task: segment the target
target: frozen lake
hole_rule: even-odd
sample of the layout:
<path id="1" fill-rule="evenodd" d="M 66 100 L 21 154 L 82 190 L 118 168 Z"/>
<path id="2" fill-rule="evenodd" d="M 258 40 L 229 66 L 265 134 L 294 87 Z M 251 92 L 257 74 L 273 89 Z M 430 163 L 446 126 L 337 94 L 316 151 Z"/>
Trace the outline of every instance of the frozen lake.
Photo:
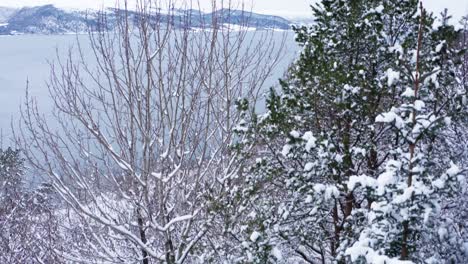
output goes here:
<path id="1" fill-rule="evenodd" d="M 83 48 L 88 41 L 88 36 L 84 35 L 56 35 L 52 36 L 36 35 L 22 35 L 20 36 L 0 36 L 0 128 L 2 135 L 3 147 L 9 144 L 9 139 L 11 135 L 11 123 L 17 126 L 20 116 L 20 106 L 25 100 L 26 84 L 28 80 L 30 93 L 39 102 L 41 111 L 45 114 L 49 114 L 52 108 L 52 104 L 46 84 L 49 78 L 50 70 L 49 62 L 57 59 L 57 50 L 59 55 L 65 55 L 69 47 L 75 45 L 78 39 L 82 44 Z M 285 55 L 278 66 L 274 75 L 267 83 L 266 88 L 275 85 L 297 53 L 297 47 L 294 43 L 294 33 L 275 32 L 279 43 L 286 33 L 288 39 L 286 44 Z"/>

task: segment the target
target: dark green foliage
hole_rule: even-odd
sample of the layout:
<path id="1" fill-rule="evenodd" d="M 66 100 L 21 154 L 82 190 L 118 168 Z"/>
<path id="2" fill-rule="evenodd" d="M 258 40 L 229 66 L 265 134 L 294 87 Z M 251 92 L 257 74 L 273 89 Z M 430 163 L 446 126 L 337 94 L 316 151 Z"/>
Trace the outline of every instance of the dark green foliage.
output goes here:
<path id="1" fill-rule="evenodd" d="M 7 211 L 19 200 L 24 187 L 23 184 L 24 160 L 21 156 L 20 150 L 14 150 L 10 148 L 4 150 L 0 150 L 0 207 Z"/>
<path id="2" fill-rule="evenodd" d="M 440 140 L 447 136 L 446 123 L 457 115 L 457 86 L 455 72 L 460 52 L 451 45 L 459 33 L 443 19 L 441 26 L 434 28 L 435 17 L 427 13 L 422 20 L 418 0 L 393 1 L 377 0 L 323 0 L 320 5 L 312 6 L 315 24 L 310 27 L 295 27 L 296 40 L 303 49 L 299 57 L 290 68 L 285 79 L 280 81 L 280 92 L 272 88 L 267 98 L 267 113 L 243 122 L 245 139 L 238 147 L 240 157 L 245 158 L 246 167 L 235 190 L 243 209 L 236 212 L 247 228 L 243 230 L 247 237 L 254 232 L 261 232 L 262 242 L 257 243 L 244 239 L 248 245 L 245 249 L 252 261 L 275 262 L 264 257 L 271 256 L 271 250 L 280 245 L 288 254 L 309 261 L 346 263 L 350 261 L 348 249 L 359 243 L 361 232 L 368 232 L 375 243 L 377 254 L 389 259 L 406 258 L 404 250 L 408 250 L 412 260 L 419 261 L 428 255 L 422 248 L 433 230 L 428 227 L 437 221 L 422 224 L 423 207 L 436 204 L 447 198 L 447 190 L 440 189 L 427 197 L 421 194 L 413 195 L 415 201 L 422 201 L 420 206 L 415 206 L 412 199 L 397 205 L 391 203 L 407 188 L 406 182 L 411 168 L 418 166 L 426 169 L 415 177 L 430 190 L 432 181 L 445 173 L 447 162 L 438 154 L 449 149 Z M 393 163 L 402 165 L 396 169 L 395 183 L 387 185 L 389 191 L 381 193 L 373 184 L 388 170 L 393 171 Z M 374 211 L 370 208 L 375 202 L 395 210 L 394 214 Z M 414 89 L 416 69 L 420 75 L 417 99 L 408 95 L 408 89 Z M 407 209 L 411 212 L 408 230 L 403 231 L 403 217 L 399 215 Z M 393 121 L 375 122 L 387 113 L 397 116 Z M 407 162 L 412 143 L 418 156 L 411 162 Z M 420 131 L 412 131 L 419 122 L 426 123 L 434 123 Z M 382 229 L 389 233 L 387 237 L 373 236 L 372 232 Z M 420 26 L 422 36 L 419 52 L 418 39 Z M 417 66 L 415 60 L 417 51 L 421 56 Z M 417 115 L 417 122 L 412 122 L 412 113 Z M 426 105 L 421 109 L 415 106 L 422 102 Z M 242 218 L 243 210 L 250 213 Z"/>

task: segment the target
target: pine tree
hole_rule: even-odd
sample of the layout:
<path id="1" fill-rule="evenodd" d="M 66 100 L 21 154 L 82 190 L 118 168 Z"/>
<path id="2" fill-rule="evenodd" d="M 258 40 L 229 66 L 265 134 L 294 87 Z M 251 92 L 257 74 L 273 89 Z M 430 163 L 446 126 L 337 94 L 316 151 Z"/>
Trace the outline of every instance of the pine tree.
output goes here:
<path id="1" fill-rule="evenodd" d="M 43 183 L 35 189 L 27 187 L 26 181 L 24 159 L 21 154 L 21 150 L 9 148 L 5 150 L 0 150 L 0 227 L 0 263 L 34 263 L 38 262 L 53 263 L 63 263 L 63 259 L 58 256 L 55 250 L 64 247 L 64 241 L 66 241 L 60 231 L 59 219 L 55 213 L 57 209 L 54 205 L 53 196 L 50 185 Z"/>
<path id="2" fill-rule="evenodd" d="M 23 188 L 23 180 L 22 180 L 24 168 L 23 164 L 24 160 L 21 158 L 19 150 L 14 150 L 10 148 L 4 150 L 0 150 L 0 212 L 6 213 L 12 209 L 15 205 L 21 195 Z"/>
<path id="3" fill-rule="evenodd" d="M 426 219 L 438 214 L 439 201 L 457 193 L 462 170 L 439 155 L 438 150 L 442 149 L 445 127 L 456 116 L 461 114 L 454 75 L 457 51 L 448 46 L 457 34 L 454 28 L 445 24 L 433 30 L 434 19 L 430 14 L 420 15 L 417 0 L 394 1 L 324 0 L 313 11 L 316 23 L 311 27 L 295 28 L 297 41 L 303 48 L 301 55 L 288 72 L 288 78 L 281 81 L 281 92 L 271 90 L 267 102 L 267 113 L 242 124 L 241 133 L 247 138 L 239 145 L 247 164 L 254 159 L 241 176 L 243 181 L 236 186 L 235 200 L 239 209 L 237 213 L 246 224 L 238 229 L 245 237 L 242 247 L 246 253 L 245 261 L 251 263 L 275 262 L 282 256 L 289 256 L 311 262 L 339 262 L 360 261 L 374 263 L 380 260 L 393 261 L 408 259 L 418 261 L 426 256 L 422 243 L 436 228 L 437 220 Z"/>
<path id="4" fill-rule="evenodd" d="M 13 252 L 16 247 L 17 242 L 15 232 L 20 230 L 15 230 L 11 227 L 17 223 L 15 218 L 17 209 L 23 206 L 21 203 L 23 190 L 24 187 L 22 178 L 24 169 L 23 164 L 23 160 L 20 156 L 20 151 L 9 148 L 5 150 L 0 150 L 0 226 L 2 226 L 0 233 L 0 261 L 4 262 L 8 260 L 7 258 L 15 253 Z"/>
<path id="5" fill-rule="evenodd" d="M 375 122 L 389 124 L 388 129 L 394 132 L 392 139 L 394 143 L 389 152 L 392 156 L 385 162 L 386 170 L 375 179 L 363 176 L 353 178 L 348 184 L 351 189 L 358 184 L 375 197 L 367 216 L 368 224 L 360 233 L 360 238 L 347 252 L 354 261 L 361 259 L 364 263 L 378 260 L 391 262 L 397 259 L 439 263 L 444 259 L 430 252 L 425 252 L 423 241 L 439 232 L 440 239 L 444 240 L 447 231 L 436 217 L 440 210 L 440 204 L 445 198 L 458 192 L 459 183 L 463 181 L 460 174 L 461 170 L 453 163 L 444 171 L 440 170 L 451 162 L 440 158 L 434 150 L 438 147 L 436 143 L 443 135 L 444 127 L 450 123 L 452 116 L 456 115 L 456 101 L 454 71 L 454 62 L 446 58 L 454 51 L 448 50 L 447 43 L 452 41 L 456 35 L 454 30 L 445 24 L 433 31 L 431 17 L 427 17 L 421 5 L 421 12 L 417 42 L 407 41 L 409 45 L 396 54 L 395 72 L 401 77 L 396 87 L 399 91 L 398 104 L 389 111 L 378 116 Z M 410 73 L 404 68 L 416 70 Z"/>

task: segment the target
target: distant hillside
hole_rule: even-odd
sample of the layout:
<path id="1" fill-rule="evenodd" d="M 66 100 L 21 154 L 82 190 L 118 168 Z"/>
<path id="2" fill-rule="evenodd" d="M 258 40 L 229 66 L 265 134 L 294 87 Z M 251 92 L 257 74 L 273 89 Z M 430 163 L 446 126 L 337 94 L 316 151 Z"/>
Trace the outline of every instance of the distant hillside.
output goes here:
<path id="1" fill-rule="evenodd" d="M 5 23 L 16 10 L 12 8 L 0 7 L 0 24 Z"/>
<path id="2" fill-rule="evenodd" d="M 28 8 L 23 8 L 14 12 L 5 22 L 8 24 L 0 28 L 0 34 L 55 34 L 80 31 L 84 31 L 88 22 L 83 14 L 75 12 L 68 12 L 58 9 L 51 5 Z"/>
<path id="3" fill-rule="evenodd" d="M 16 10 L 9 8 L 0 8 L 0 35 L 21 34 L 60 34 L 80 32 L 85 32 L 88 27 L 94 28 L 99 25 L 103 27 L 99 20 L 98 11 L 74 11 L 59 9 L 52 5 L 43 5 L 45 6 L 27 7 Z M 156 21 L 172 22 L 174 26 L 182 28 L 208 28 L 212 26 L 212 20 L 216 19 L 218 25 L 223 26 L 235 25 L 258 29 L 274 29 L 289 30 L 292 22 L 281 17 L 253 13 L 236 10 L 221 9 L 212 13 L 204 13 L 198 10 L 171 10 L 170 14 L 161 12 L 157 12 L 150 18 Z M 105 27 L 111 30 L 115 28 L 117 19 L 125 11 L 120 9 L 108 9 L 105 11 L 106 17 Z M 128 13 L 131 21 L 137 22 L 139 18 L 140 14 L 136 12 L 130 11 Z"/>

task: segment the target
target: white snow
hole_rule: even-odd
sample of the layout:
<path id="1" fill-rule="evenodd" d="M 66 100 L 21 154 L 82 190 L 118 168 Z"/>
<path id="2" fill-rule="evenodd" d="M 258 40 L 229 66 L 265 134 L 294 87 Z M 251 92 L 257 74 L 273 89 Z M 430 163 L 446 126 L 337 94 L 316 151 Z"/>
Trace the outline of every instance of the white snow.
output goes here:
<path id="1" fill-rule="evenodd" d="M 410 200 L 414 193 L 414 187 L 410 186 L 412 187 L 405 188 L 404 192 L 401 194 L 395 197 L 393 201 L 394 203 L 399 204 L 406 202 Z"/>
<path id="2" fill-rule="evenodd" d="M 400 73 L 390 68 L 387 70 L 387 74 L 388 82 L 387 81 L 388 86 L 391 86 L 397 82 L 400 78 Z"/>
<path id="3" fill-rule="evenodd" d="M 395 173 L 401 166 L 400 162 L 395 160 L 391 160 L 387 162 L 385 171 L 378 176 L 377 181 L 377 194 L 382 196 L 385 192 L 387 184 L 388 185 L 394 184 L 396 180 Z"/>
<path id="4" fill-rule="evenodd" d="M 436 52 L 439 53 L 441 51 L 444 46 L 446 42 L 445 40 L 443 41 L 439 44 L 436 46 Z"/>
<path id="5" fill-rule="evenodd" d="M 246 132 L 248 131 L 247 122 L 246 120 L 242 119 L 241 119 L 238 124 L 234 129 L 234 131 L 241 132 Z"/>
<path id="6" fill-rule="evenodd" d="M 394 45 L 394 46 L 390 48 L 390 52 L 396 52 L 400 54 L 400 57 L 404 52 L 403 47 L 401 45 L 397 44 Z"/>
<path id="7" fill-rule="evenodd" d="M 458 175 L 461 171 L 457 165 L 455 165 L 452 161 L 451 163 L 451 167 L 445 172 L 449 175 L 448 176 L 452 177 Z"/>
<path id="8" fill-rule="evenodd" d="M 358 147 L 353 147 L 351 152 L 355 155 L 360 155 L 365 156 L 366 154 L 366 150 L 362 148 Z"/>
<path id="9" fill-rule="evenodd" d="M 299 138 L 300 137 L 300 133 L 298 131 L 294 130 L 290 132 L 291 137 L 295 138 Z"/>
<path id="10" fill-rule="evenodd" d="M 373 264 L 409 264 L 414 262 L 408 261 L 404 261 L 387 257 L 388 256 L 381 255 L 373 249 L 372 250 L 371 245 L 375 242 L 369 238 L 367 233 L 363 232 L 360 236 L 359 240 L 350 247 L 346 249 L 345 254 L 350 256 L 352 262 L 357 262 L 360 257 L 363 257 L 366 261 L 366 263 Z"/>
<path id="11" fill-rule="evenodd" d="M 314 166 L 314 163 L 310 162 L 309 162 L 305 165 L 304 170 L 304 171 L 309 172 L 307 171 L 311 171 Z"/>
<path id="12" fill-rule="evenodd" d="M 376 180 L 373 178 L 366 175 L 362 175 L 360 176 L 351 176 L 348 181 L 347 186 L 349 190 L 353 190 L 358 186 L 360 186 L 364 188 L 367 187 L 375 187 L 377 184 Z"/>
<path id="13" fill-rule="evenodd" d="M 445 181 L 439 178 L 439 179 L 436 180 L 432 182 L 432 185 L 437 188 L 440 189 L 444 188 L 445 184 Z"/>
<path id="14" fill-rule="evenodd" d="M 440 86 L 438 79 L 438 76 L 440 72 L 440 68 L 438 67 L 437 67 L 431 72 L 433 72 L 430 76 L 430 77 L 425 80 L 424 83 L 426 84 L 430 82 L 432 82 L 435 86 L 437 88 L 441 87 Z"/>
<path id="15" fill-rule="evenodd" d="M 396 112 L 390 111 L 392 112 L 383 113 L 377 116 L 376 118 L 376 122 L 389 123 L 395 122 L 395 126 L 398 128 L 400 128 L 402 127 L 404 122 L 402 118 L 395 113 Z"/>
<path id="16" fill-rule="evenodd" d="M 382 13 L 384 9 L 384 7 L 382 4 L 378 6 L 374 9 L 372 10 L 377 13 Z"/>
<path id="17" fill-rule="evenodd" d="M 271 255 L 277 259 L 275 260 L 281 260 L 283 259 L 282 252 L 277 248 L 279 247 L 273 247 L 273 249 L 271 251 Z"/>
<path id="18" fill-rule="evenodd" d="M 306 145 L 305 148 L 307 152 L 310 152 L 312 148 L 314 148 L 316 147 L 316 143 L 317 139 L 313 136 L 312 132 L 309 131 L 305 133 L 302 138 L 306 141 Z"/>
<path id="19" fill-rule="evenodd" d="M 425 103 L 424 102 L 420 100 L 416 100 L 414 103 L 414 109 L 418 111 L 424 110 L 422 109 L 425 107 Z"/>
<path id="20" fill-rule="evenodd" d="M 252 27 L 247 27 L 243 25 L 239 25 L 235 24 L 224 23 L 223 26 L 224 28 L 229 30 L 232 31 L 256 31 L 257 29 L 258 28 Z M 277 30 L 276 28 L 275 30 Z"/>
<path id="21" fill-rule="evenodd" d="M 250 237 L 250 240 L 253 242 L 255 242 L 260 238 L 261 234 L 259 232 L 255 231 L 253 232 L 252 233 Z"/>
<path id="22" fill-rule="evenodd" d="M 446 126 L 450 126 L 452 122 L 452 121 L 451 117 L 444 117 L 444 122 Z"/>
<path id="23" fill-rule="evenodd" d="M 407 87 L 405 91 L 402 94 L 403 97 L 414 97 L 415 93 L 415 92 L 412 88 L 408 87 Z"/>
<path id="24" fill-rule="evenodd" d="M 430 215 L 432 214 L 433 209 L 430 207 L 426 207 L 424 212 L 424 216 L 423 221 L 426 225 L 428 223 Z"/>
<path id="25" fill-rule="evenodd" d="M 444 240 L 447 237 L 448 233 L 447 229 L 443 227 L 441 227 L 438 229 L 438 233 L 440 240 Z"/>
<path id="26" fill-rule="evenodd" d="M 353 94 L 357 94 L 360 90 L 360 87 L 353 86 L 346 84 L 345 86 L 344 84 L 343 90 L 347 92 L 349 92 Z"/>
<path id="27" fill-rule="evenodd" d="M 314 191 L 319 194 L 323 194 L 323 195 L 326 201 L 332 198 L 336 198 L 339 197 L 339 190 L 333 185 L 315 184 L 313 187 Z"/>
<path id="28" fill-rule="evenodd" d="M 344 155 L 338 154 L 336 154 L 334 158 L 336 162 L 341 163 L 343 162 Z"/>
<path id="29" fill-rule="evenodd" d="M 292 146 L 288 144 L 286 144 L 286 146 L 285 144 L 282 150 L 281 153 L 284 157 L 287 157 L 290 152 L 292 148 Z"/>

